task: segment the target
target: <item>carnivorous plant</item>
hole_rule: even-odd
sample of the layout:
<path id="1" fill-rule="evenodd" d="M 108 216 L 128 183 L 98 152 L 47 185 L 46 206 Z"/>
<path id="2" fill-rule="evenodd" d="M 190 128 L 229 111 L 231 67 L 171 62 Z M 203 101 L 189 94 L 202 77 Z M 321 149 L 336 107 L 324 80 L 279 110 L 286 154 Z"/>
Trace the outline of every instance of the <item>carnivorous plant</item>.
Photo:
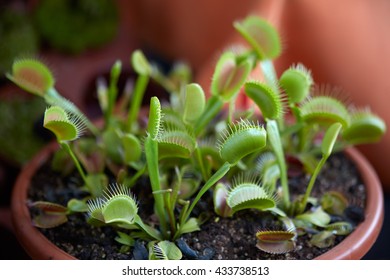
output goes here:
<path id="1" fill-rule="evenodd" d="M 211 194 L 214 204 L 209 208 L 222 218 L 232 218 L 237 212 L 252 209 L 271 213 L 279 227 L 275 229 L 260 229 L 256 234 L 258 241 L 257 248 L 277 255 L 294 249 L 297 236 L 309 232 L 314 234 L 311 241 L 315 246 L 324 247 L 331 245 L 335 235 L 348 235 L 354 226 L 346 220 L 332 222 L 331 215 L 341 215 L 348 204 L 343 194 L 331 191 L 320 198 L 312 198 L 312 191 L 316 184 L 316 179 L 330 155 L 350 145 L 378 141 L 386 130 L 386 125 L 380 118 L 368 110 L 349 106 L 337 99 L 333 87 L 315 85 L 309 69 L 298 63 L 278 76 L 272 62 L 281 52 L 280 38 L 274 27 L 261 18 L 251 16 L 234 23 L 235 28 L 248 41 L 248 46 L 225 51 L 217 62 L 209 92 L 188 79 L 188 68 L 182 65 L 174 68 L 166 76 L 138 50 L 132 54 L 131 63 L 138 76 L 132 91 L 118 94 L 117 83 L 121 70 L 121 62 L 114 63 L 108 83 L 98 83 L 98 97 L 103 115 L 103 124 L 98 126 L 87 118 L 75 105 L 61 96 L 55 88 L 55 80 L 50 70 L 37 59 L 16 60 L 8 78 L 24 89 L 45 99 L 48 105 L 43 125 L 54 133 L 62 148 L 59 152 L 66 152 L 82 179 L 82 187 L 89 194 L 81 199 L 73 199 L 66 205 L 58 205 L 54 202 L 36 202 L 31 205 L 42 210 L 34 219 L 36 227 L 51 227 L 66 222 L 69 215 L 87 213 L 87 222 L 94 226 L 113 226 L 118 232 L 117 240 L 124 250 L 130 250 L 138 239 L 148 243 L 149 259 L 181 259 L 182 253 L 178 246 L 181 236 L 201 229 L 205 218 L 202 214 L 194 215 L 199 202 Z M 293 156 L 301 162 L 310 179 L 305 192 L 299 195 L 291 195 L 288 174 L 288 156 Z M 150 224 L 132 190 L 142 176 L 149 177 L 153 207 L 158 224 Z M 148 83 L 152 78 L 170 93 L 166 101 L 156 96 L 151 96 L 146 125 L 140 121 L 141 103 Z M 236 98 L 247 98 L 252 104 L 244 109 L 235 107 Z M 263 78 L 250 75 L 257 66 L 262 70 Z"/>

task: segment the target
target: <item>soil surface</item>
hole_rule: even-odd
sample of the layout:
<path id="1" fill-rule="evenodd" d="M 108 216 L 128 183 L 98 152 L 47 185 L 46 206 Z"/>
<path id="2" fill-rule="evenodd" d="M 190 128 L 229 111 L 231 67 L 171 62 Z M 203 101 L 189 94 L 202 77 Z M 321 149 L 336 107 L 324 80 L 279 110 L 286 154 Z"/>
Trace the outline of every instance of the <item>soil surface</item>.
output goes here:
<path id="1" fill-rule="evenodd" d="M 207 213 L 209 218 L 201 227 L 201 231 L 184 235 L 177 243 L 184 253 L 184 259 L 214 259 L 219 260 L 226 259 L 230 260 L 237 259 L 313 259 L 331 248 L 320 249 L 313 246 L 308 242 L 312 234 L 297 237 L 295 251 L 278 255 L 266 253 L 256 248 L 256 232 L 260 229 L 272 229 L 272 215 L 254 210 L 245 210 L 235 214 L 233 218 L 219 218 L 213 213 Z M 52 229 L 41 229 L 42 233 L 60 248 L 79 259 L 140 259 L 147 258 L 146 244 L 139 242 L 129 252 L 120 253 L 121 245 L 115 241 L 116 231 L 109 227 L 96 228 L 86 224 L 86 214 L 70 215 L 67 223 Z M 350 205 L 343 217 L 355 225 L 363 219 L 364 208 L 366 195 L 364 186 L 356 171 L 355 166 L 341 154 L 336 154 L 329 159 L 317 180 L 311 196 L 319 197 L 324 193 L 331 190 L 341 192 L 348 198 Z M 51 169 L 47 166 L 43 166 L 33 179 L 29 195 L 31 201 L 44 200 L 66 205 L 67 201 L 75 196 L 81 198 L 86 195 L 78 186 L 82 185 L 79 176 L 62 177 L 56 173 L 46 173 Z M 292 195 L 302 194 L 309 181 L 309 177 L 297 176 L 290 179 L 289 183 Z M 146 197 L 135 188 L 136 197 L 140 200 L 139 208 L 141 216 L 149 216 L 151 209 L 147 202 L 151 200 Z M 208 195 L 193 212 L 194 216 L 214 207 L 206 203 L 211 201 L 210 194 L 205 194 Z M 335 239 L 335 244 L 341 242 L 345 237 L 339 236 Z M 341 217 L 332 217 L 334 221 L 338 221 Z M 141 188 L 145 191 L 145 187 Z M 153 216 L 149 219 L 153 220 Z"/>

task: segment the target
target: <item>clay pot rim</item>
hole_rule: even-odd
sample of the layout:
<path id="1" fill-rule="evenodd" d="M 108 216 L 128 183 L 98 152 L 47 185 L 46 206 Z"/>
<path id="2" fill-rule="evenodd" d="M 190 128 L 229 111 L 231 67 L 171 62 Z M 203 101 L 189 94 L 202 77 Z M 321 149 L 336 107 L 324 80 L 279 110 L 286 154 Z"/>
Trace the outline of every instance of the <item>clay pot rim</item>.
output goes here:
<path id="1" fill-rule="evenodd" d="M 345 240 L 327 252 L 315 258 L 319 260 L 332 260 L 339 259 L 350 260 L 361 259 L 370 249 L 378 237 L 381 230 L 384 218 L 384 201 L 381 183 L 377 174 L 371 165 L 361 152 L 352 147 L 345 150 L 346 155 L 354 162 L 366 187 L 367 196 L 366 201 L 365 216 L 365 220 L 360 224 L 356 228 Z"/>
<path id="2" fill-rule="evenodd" d="M 327 252 L 317 257 L 316 260 L 360 259 L 366 254 L 375 242 L 381 230 L 384 217 L 384 203 L 382 190 L 380 181 L 372 166 L 358 150 L 354 148 L 349 148 L 344 151 L 348 157 L 353 160 L 357 167 L 366 186 L 367 194 L 365 221 L 360 224 L 345 240 Z M 27 197 L 30 179 L 41 165 L 48 160 L 51 154 L 58 149 L 58 144 L 54 142 L 45 147 L 23 168 L 17 179 L 13 190 L 11 202 L 12 218 L 16 236 L 21 244 L 29 255 L 34 259 L 47 259 L 74 260 L 77 259 L 56 246 L 51 242 L 36 228 L 32 226 L 29 211 L 26 205 Z"/>

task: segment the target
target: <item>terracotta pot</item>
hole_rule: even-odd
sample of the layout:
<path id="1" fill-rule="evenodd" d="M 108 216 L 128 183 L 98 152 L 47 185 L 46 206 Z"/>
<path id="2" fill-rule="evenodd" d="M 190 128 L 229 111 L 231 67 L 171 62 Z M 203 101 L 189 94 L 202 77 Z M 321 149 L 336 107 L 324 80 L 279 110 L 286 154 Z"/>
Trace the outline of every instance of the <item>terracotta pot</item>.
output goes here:
<path id="1" fill-rule="evenodd" d="M 317 259 L 359 259 L 364 256 L 374 243 L 380 231 L 383 220 L 383 196 L 380 182 L 375 172 L 367 160 L 356 150 L 352 148 L 347 150 L 346 153 L 355 163 L 367 188 L 367 199 L 365 221 L 358 226 L 344 241 Z M 27 195 L 30 184 L 30 180 L 40 166 L 46 162 L 52 154 L 59 147 L 55 142 L 45 148 L 23 169 L 18 178 L 14 187 L 11 204 L 15 234 L 26 251 L 33 259 L 76 259 L 57 247 L 46 238 L 39 230 L 32 226 L 29 211 L 26 204 L 28 198 Z"/>
<path id="2" fill-rule="evenodd" d="M 21 244 L 32 259 L 43 259 L 47 260 L 54 259 L 63 260 L 75 258 L 60 249 L 51 242 L 36 228 L 32 224 L 30 217 L 29 210 L 27 206 L 28 194 L 28 190 L 32 176 L 34 175 L 38 168 L 48 161 L 49 157 L 58 149 L 58 143 L 52 143 L 43 149 L 25 166 L 16 180 L 11 200 L 11 205 L 12 217 L 14 228 L 14 232 L 16 236 Z"/>

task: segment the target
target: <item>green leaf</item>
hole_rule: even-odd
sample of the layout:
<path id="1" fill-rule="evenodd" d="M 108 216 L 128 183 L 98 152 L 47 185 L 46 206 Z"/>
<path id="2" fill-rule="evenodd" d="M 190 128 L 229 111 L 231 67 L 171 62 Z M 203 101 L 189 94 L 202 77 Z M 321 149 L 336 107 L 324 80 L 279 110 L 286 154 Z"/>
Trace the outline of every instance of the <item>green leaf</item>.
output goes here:
<path id="1" fill-rule="evenodd" d="M 90 174 L 86 175 L 86 186 L 88 190 L 93 197 L 98 197 L 102 195 L 106 191 L 106 187 L 108 184 L 109 180 L 106 174 L 102 173 L 99 173 L 95 174 Z"/>
<path id="2" fill-rule="evenodd" d="M 67 217 L 68 209 L 61 205 L 55 203 L 44 201 L 37 201 L 30 204 L 29 205 L 30 208 L 34 208 L 39 210 L 39 214 L 33 217 L 32 221 L 34 226 L 41 228 L 51 228 L 56 227 L 68 221 Z"/>
<path id="3" fill-rule="evenodd" d="M 84 212 L 88 212 L 88 206 L 86 202 L 87 201 L 76 199 L 72 198 L 74 199 L 69 200 L 67 204 L 67 207 L 70 211 L 83 213 Z"/>
<path id="4" fill-rule="evenodd" d="M 142 149 L 141 144 L 138 138 L 135 136 L 131 134 L 124 134 L 121 138 L 124 151 L 124 159 L 126 163 L 129 163 L 137 161 L 141 158 L 142 153 Z"/>
<path id="5" fill-rule="evenodd" d="M 325 213 L 321 207 L 319 207 L 314 210 L 315 211 L 306 212 L 303 214 L 296 216 L 296 219 L 302 220 L 306 222 L 308 222 L 314 225 L 325 228 L 330 222 L 331 221 L 331 217 L 326 212 Z"/>
<path id="6" fill-rule="evenodd" d="M 276 188 L 276 183 L 277 181 L 280 177 L 280 168 L 278 164 L 275 155 L 270 152 L 266 152 L 261 154 L 257 162 L 256 170 L 258 170 L 262 178 L 262 182 L 264 186 L 266 186 L 271 189 L 270 190 L 274 191 Z"/>
<path id="7" fill-rule="evenodd" d="M 82 124 L 77 117 L 73 116 L 69 116 L 65 110 L 58 106 L 53 106 L 45 110 L 43 126 L 51 131 L 56 135 L 58 142 L 63 142 L 72 141 L 76 139 L 80 136 L 84 129 Z"/>
<path id="8" fill-rule="evenodd" d="M 214 96 L 218 96 L 227 101 L 231 100 L 239 91 L 249 74 L 251 69 L 251 63 L 247 60 L 241 63 L 237 64 L 236 59 L 236 55 L 232 52 L 224 52 L 218 61 L 213 77 L 211 87 L 211 92 Z"/>
<path id="9" fill-rule="evenodd" d="M 178 230 L 179 230 L 181 234 L 190 233 L 195 231 L 199 231 L 201 230 L 199 224 L 198 219 L 194 218 L 189 218 L 184 224 L 180 226 Z"/>
<path id="10" fill-rule="evenodd" d="M 339 215 L 339 216 L 343 215 L 344 211 L 348 205 L 348 201 L 342 193 L 334 191 L 332 191 L 325 193 L 321 198 L 321 207 L 327 212 L 333 215 Z"/>
<path id="11" fill-rule="evenodd" d="M 136 215 L 134 220 L 136 225 L 141 229 L 143 230 L 143 233 L 145 237 L 143 237 L 143 239 L 158 240 L 162 240 L 162 237 L 159 231 L 152 227 L 146 224 L 145 225 L 139 215 Z"/>
<path id="12" fill-rule="evenodd" d="M 277 122 L 274 120 L 268 120 L 266 129 L 267 131 L 268 142 L 271 146 L 274 154 L 275 154 L 277 162 L 279 167 L 280 173 L 280 178 L 282 186 L 283 194 L 283 201 L 286 208 L 290 204 L 289 197 L 289 191 L 287 179 L 287 169 L 284 152 L 280 136 Z"/>
<path id="13" fill-rule="evenodd" d="M 153 245 L 153 250 L 152 259 L 163 260 L 179 260 L 182 258 L 182 254 L 180 250 L 175 244 L 175 243 L 165 240 L 164 241 L 157 242 L 159 243 Z"/>
<path id="14" fill-rule="evenodd" d="M 227 198 L 227 202 L 228 206 L 232 208 L 233 212 L 235 212 L 246 209 L 251 209 L 266 210 L 275 207 L 276 203 L 274 199 L 269 195 L 265 189 L 255 184 L 243 183 L 233 188 L 229 193 Z"/>
<path id="15" fill-rule="evenodd" d="M 235 21 L 234 26 L 239 33 L 245 38 L 255 51 L 257 55 L 260 60 L 273 59 L 279 56 L 281 52 L 281 44 L 279 35 L 276 29 L 269 23 L 265 20 L 259 17 L 253 16 L 249 16 L 241 21 Z"/>
<path id="16" fill-rule="evenodd" d="M 234 214 L 232 210 L 227 203 L 227 198 L 229 193 L 229 189 L 226 185 L 222 183 L 218 183 L 215 188 L 213 194 L 214 210 L 216 214 L 222 217 L 230 217 Z"/>
<path id="17" fill-rule="evenodd" d="M 21 59 L 14 62 L 12 66 L 12 74 L 7 74 L 8 79 L 12 81 L 20 87 L 29 92 L 40 96 L 44 96 L 49 89 L 54 87 L 55 81 L 52 73 L 48 67 L 41 62 L 35 59 Z"/>
<path id="18" fill-rule="evenodd" d="M 259 151 L 265 147 L 266 143 L 266 133 L 264 128 L 258 124 L 252 123 L 247 120 L 242 120 L 223 132 L 223 138 L 219 144 L 219 151 L 222 159 L 230 163 L 231 164 L 235 164 L 244 157 L 252 153 Z"/>
<path id="19" fill-rule="evenodd" d="M 300 109 L 302 119 L 306 122 L 310 123 L 323 124 L 332 124 L 336 122 L 341 123 L 344 128 L 348 127 L 350 120 L 350 116 L 348 111 L 343 103 L 336 99 L 332 97 L 328 96 L 316 96 L 309 99 L 303 103 Z"/>
<path id="20" fill-rule="evenodd" d="M 185 95 L 183 105 L 184 109 L 183 114 L 183 119 L 185 123 L 192 123 L 196 122 L 198 118 L 202 115 L 205 108 L 206 100 L 204 92 L 200 85 L 195 83 L 194 83 L 187 85 L 185 91 Z"/>
<path id="21" fill-rule="evenodd" d="M 73 148 L 76 156 L 88 173 L 103 173 L 105 168 L 106 154 L 103 147 L 97 142 L 95 138 L 84 137 L 79 139 L 74 143 Z"/>
<path id="22" fill-rule="evenodd" d="M 123 163 L 124 158 L 123 157 L 123 151 L 122 140 L 116 129 L 112 127 L 109 128 L 103 132 L 102 137 L 104 145 L 104 149 L 109 159 L 113 161 L 115 163 L 119 164 Z"/>
<path id="23" fill-rule="evenodd" d="M 136 214 L 138 210 L 136 203 L 131 197 L 127 196 L 115 196 L 106 203 L 102 209 L 103 216 L 106 223 L 119 223 L 130 224 L 130 225 L 134 224 L 134 219 Z"/>
<path id="24" fill-rule="evenodd" d="M 156 97 L 152 97 L 150 103 L 149 119 L 148 124 L 147 130 L 152 140 L 156 140 L 160 131 L 161 127 L 162 118 L 161 109 L 161 105 L 159 99 Z"/>
<path id="25" fill-rule="evenodd" d="M 115 237 L 115 241 L 116 241 L 121 244 L 124 245 L 132 247 L 134 246 L 135 242 L 134 238 L 133 238 L 129 235 L 123 232 L 118 231 L 117 233 L 118 235 L 119 236 Z"/>
<path id="26" fill-rule="evenodd" d="M 103 194 L 104 198 L 98 198 L 88 201 L 89 213 L 92 218 L 103 222 L 108 224 L 111 223 L 132 225 L 135 223 L 135 219 L 137 215 L 138 209 L 137 203 L 130 193 L 128 189 L 122 185 L 117 184 L 112 186 Z"/>
<path id="27" fill-rule="evenodd" d="M 313 245 L 319 248 L 327 248 L 333 245 L 335 241 L 335 236 L 332 231 L 325 230 L 313 235 L 309 242 Z"/>
<path id="28" fill-rule="evenodd" d="M 295 233 L 281 230 L 279 231 L 259 231 L 255 234 L 258 240 L 256 247 L 265 252 L 273 254 L 283 254 L 291 251 L 295 249 L 295 241 L 294 243 Z"/>
<path id="29" fill-rule="evenodd" d="M 259 108 L 264 118 L 269 119 L 280 119 L 283 115 L 283 105 L 280 97 L 278 93 L 276 92 L 270 87 L 265 84 L 255 81 L 250 81 L 245 84 L 245 91 L 246 95 L 254 101 Z"/>
<path id="30" fill-rule="evenodd" d="M 181 199 L 188 199 L 194 195 L 199 188 L 201 181 L 201 175 L 199 171 L 195 166 L 191 165 L 185 165 L 181 168 L 180 173 L 180 180 L 176 177 L 174 181 L 173 180 L 173 185 L 178 184 L 179 184 L 180 181 L 179 189 L 180 188 L 178 196 Z"/>
<path id="31" fill-rule="evenodd" d="M 245 175 L 239 175 L 233 178 L 233 185 L 227 196 L 227 205 L 235 212 L 245 209 L 252 209 L 265 210 L 276 207 L 276 202 L 274 198 L 268 192 L 265 188 L 261 186 L 259 178 L 253 176 Z"/>
<path id="32" fill-rule="evenodd" d="M 152 70 L 152 69 L 148 61 L 144 55 L 141 50 L 137 50 L 133 52 L 131 58 L 131 63 L 133 68 L 139 75 L 143 75 L 148 76 L 151 74 Z"/>
<path id="33" fill-rule="evenodd" d="M 322 141 L 321 148 L 322 154 L 326 157 L 327 157 L 331 154 L 342 126 L 340 123 L 334 123 L 326 131 Z"/>
<path id="34" fill-rule="evenodd" d="M 99 104 L 100 107 L 103 113 L 106 113 L 109 106 L 109 100 L 107 84 L 104 78 L 98 78 L 97 81 L 97 96 Z"/>
<path id="35" fill-rule="evenodd" d="M 291 67 L 284 72 L 280 78 L 279 82 L 281 86 L 285 91 L 288 97 L 290 103 L 299 103 L 309 96 L 311 88 L 313 84 L 313 80 L 310 71 L 306 69 L 304 65 L 300 64 Z"/>
<path id="36" fill-rule="evenodd" d="M 367 110 L 352 112 L 351 117 L 351 121 L 348 127 L 343 130 L 342 136 L 345 140 L 354 145 L 366 143 L 370 143 L 379 141 L 386 132 L 386 123 L 379 117 L 373 114 Z"/>
<path id="37" fill-rule="evenodd" d="M 195 149 L 196 145 L 196 141 L 194 136 L 190 135 L 188 131 L 184 131 L 176 129 L 168 129 L 170 130 L 165 130 L 160 133 L 157 138 L 158 143 L 159 155 L 159 159 L 168 158 L 172 158 L 176 157 L 181 158 L 189 158 Z"/>
<path id="38" fill-rule="evenodd" d="M 350 223 L 346 222 L 337 222 L 335 223 L 330 224 L 325 228 L 327 231 L 331 231 L 333 234 L 338 235 L 347 235 L 349 234 L 353 231 L 353 227 Z"/>

